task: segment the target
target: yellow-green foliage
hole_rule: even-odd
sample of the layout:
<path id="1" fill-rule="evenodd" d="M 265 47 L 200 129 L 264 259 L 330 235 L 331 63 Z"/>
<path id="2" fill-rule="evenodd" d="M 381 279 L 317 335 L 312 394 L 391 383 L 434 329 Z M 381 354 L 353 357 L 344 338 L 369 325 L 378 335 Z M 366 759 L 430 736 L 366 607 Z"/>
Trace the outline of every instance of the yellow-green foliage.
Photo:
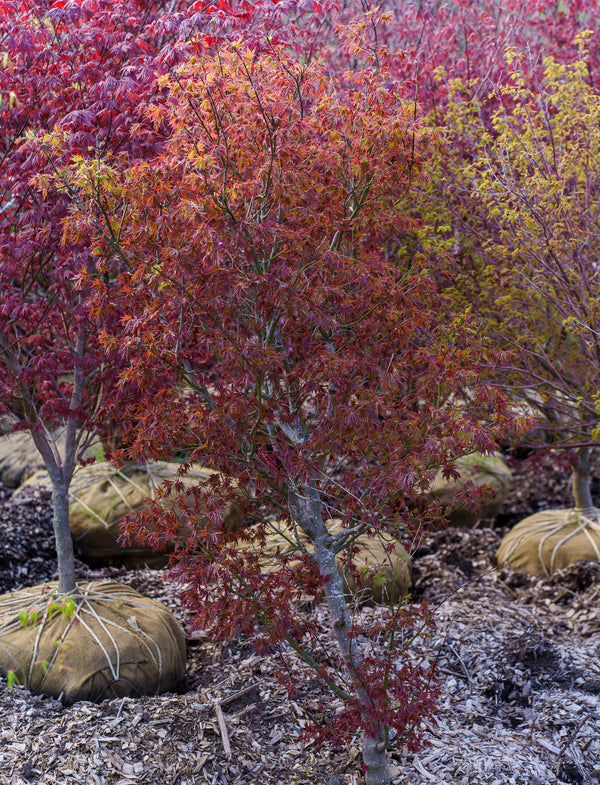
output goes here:
<path id="1" fill-rule="evenodd" d="M 506 56 L 511 79 L 482 103 L 472 98 L 460 80 L 453 81 L 453 99 L 445 116 L 445 153 L 429 163 L 429 184 L 415 207 L 425 224 L 419 238 L 423 247 L 445 259 L 444 268 L 451 271 L 450 284 L 463 309 L 476 315 L 496 347 L 510 352 L 512 371 L 505 378 L 529 389 L 528 397 L 568 438 L 591 432 L 596 422 L 597 389 L 600 372 L 600 270 L 600 95 L 588 84 L 585 54 L 587 33 L 579 37 L 580 60 L 562 65 L 548 57 L 538 83 L 525 80 L 521 66 L 523 55 L 510 50 Z"/>

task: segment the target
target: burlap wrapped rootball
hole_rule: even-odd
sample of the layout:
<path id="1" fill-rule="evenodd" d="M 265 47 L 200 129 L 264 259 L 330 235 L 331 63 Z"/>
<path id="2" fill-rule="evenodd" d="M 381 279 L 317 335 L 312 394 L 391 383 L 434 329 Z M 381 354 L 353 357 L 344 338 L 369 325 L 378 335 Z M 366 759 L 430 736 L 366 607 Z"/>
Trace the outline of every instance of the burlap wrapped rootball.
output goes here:
<path id="1" fill-rule="evenodd" d="M 362 605 L 385 604 L 393 604 L 401 597 L 406 595 L 411 585 L 411 572 L 409 556 L 401 544 L 386 534 L 371 536 L 363 534 L 354 541 L 357 551 L 352 560 L 354 570 L 344 570 L 344 580 L 348 593 Z M 306 535 L 300 529 L 294 530 L 284 525 L 279 525 L 276 530 L 267 536 L 265 548 L 261 548 L 259 558 L 264 570 L 280 569 L 279 555 L 293 553 L 298 551 L 291 543 L 298 541 L 301 547 L 312 553 L 312 547 Z M 334 536 L 342 531 L 340 520 L 331 520 L 326 522 L 329 530 Z M 342 567 L 338 560 L 341 572 Z"/>
<path id="2" fill-rule="evenodd" d="M 57 582 L 35 587 L 0 596 L 0 667 L 5 674 L 12 670 L 21 684 L 32 691 L 61 699 L 67 705 L 82 700 L 94 701 L 125 696 L 153 695 L 174 690 L 184 676 L 186 655 L 184 634 L 173 615 L 160 603 L 142 596 L 132 588 L 112 582 L 79 583 L 77 592 L 64 600 L 57 597 Z"/>
<path id="3" fill-rule="evenodd" d="M 598 520 L 598 510 L 563 509 L 539 512 L 524 519 L 505 535 L 496 554 L 498 564 L 509 563 L 514 569 L 528 572 L 534 575 L 549 575 L 562 567 L 582 561 L 600 561 L 600 524 Z"/>
<path id="4" fill-rule="evenodd" d="M 43 461 L 29 433 L 24 431 L 20 431 L 0 436 L 0 481 L 9 488 L 17 488 L 26 478 L 31 473 L 44 467 Z"/>
<path id="5" fill-rule="evenodd" d="M 124 547 L 119 544 L 118 539 L 121 535 L 121 521 L 128 514 L 141 508 L 150 499 L 156 498 L 156 489 L 166 480 L 174 481 L 180 479 L 186 487 L 199 484 L 216 472 L 196 465 L 182 478 L 177 477 L 178 464 L 159 462 L 147 464 L 129 464 L 118 470 L 105 461 L 76 469 L 70 488 L 70 521 L 72 536 L 82 559 L 90 565 L 109 564 L 123 564 L 129 566 L 163 566 L 169 560 L 167 555 L 154 553 L 149 546 L 134 544 Z M 235 505 L 231 505 L 224 515 L 224 526 L 235 528 L 241 526 L 241 513 Z M 47 473 L 37 473 L 29 478 L 25 484 L 49 484 Z"/>
<path id="6" fill-rule="evenodd" d="M 455 463 L 456 469 L 461 473 L 458 479 L 445 479 L 440 470 L 428 492 L 448 509 L 451 526 L 470 528 L 480 521 L 490 522 L 496 517 L 510 490 L 511 482 L 511 472 L 501 454 L 485 455 L 475 453 L 458 458 Z M 457 492 L 463 489 L 480 488 L 484 486 L 489 487 L 494 495 L 480 498 L 472 509 L 465 505 L 456 503 L 454 499 Z"/>

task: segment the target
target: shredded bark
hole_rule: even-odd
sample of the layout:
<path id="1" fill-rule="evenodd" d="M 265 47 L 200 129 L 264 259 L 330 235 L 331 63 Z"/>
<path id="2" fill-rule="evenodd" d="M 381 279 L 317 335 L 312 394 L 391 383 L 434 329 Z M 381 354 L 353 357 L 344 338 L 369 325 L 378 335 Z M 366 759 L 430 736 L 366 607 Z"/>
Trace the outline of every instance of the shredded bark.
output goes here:
<path id="1" fill-rule="evenodd" d="M 567 567 L 546 579 L 495 567 L 493 556 L 507 525 L 543 507 L 569 505 L 568 486 L 559 471 L 548 471 L 545 485 L 538 468 L 521 467 L 509 503 L 501 512 L 501 529 L 447 530 L 426 536 L 414 553 L 414 597 L 426 598 L 435 611 L 437 630 L 414 644 L 412 656 L 421 663 L 436 659 L 441 688 L 440 710 L 435 720 L 424 726 L 426 746 L 414 755 L 397 748 L 388 752 L 394 784 L 452 783 L 456 785 L 591 785 L 600 781 L 600 617 L 600 564 L 587 562 Z M 5 679 L 0 679 L 0 785 L 35 783 L 123 785 L 130 783 L 191 785 L 231 783 L 357 785 L 364 783 L 358 740 L 334 749 L 304 739 L 303 730 L 335 702 L 312 680 L 290 697 L 279 680 L 286 661 L 299 670 L 305 668 L 292 652 L 282 649 L 258 656 L 247 638 L 221 646 L 190 630 L 186 611 L 180 607 L 179 590 L 160 570 L 90 569 L 78 563 L 78 578 L 119 580 L 166 604 L 185 626 L 188 650 L 187 675 L 179 694 L 110 700 L 99 704 L 82 702 L 69 707 L 19 688 L 9 691 Z M 5 534 L 0 549 L 0 593 L 54 578 L 48 496 L 38 490 L 17 504 L 0 489 L 0 524 Z M 325 606 L 299 608 L 298 613 L 326 614 Z M 364 608 L 365 617 L 386 611 Z M 533 488 L 544 496 L 534 500 Z"/>

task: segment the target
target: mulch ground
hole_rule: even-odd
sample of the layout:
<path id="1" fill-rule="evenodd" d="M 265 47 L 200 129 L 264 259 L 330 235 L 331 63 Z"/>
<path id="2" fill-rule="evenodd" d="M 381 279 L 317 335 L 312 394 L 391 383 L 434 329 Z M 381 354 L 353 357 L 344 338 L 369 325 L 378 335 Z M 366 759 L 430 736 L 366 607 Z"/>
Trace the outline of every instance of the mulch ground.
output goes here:
<path id="1" fill-rule="evenodd" d="M 441 694 L 438 717 L 424 727 L 427 745 L 413 756 L 398 748 L 389 752 L 394 782 L 409 785 L 442 782 L 476 785 L 572 783 L 591 785 L 600 778 L 600 694 L 599 639 L 600 566 L 588 563 L 568 568 L 546 580 L 494 567 L 493 556 L 504 531 L 525 516 L 541 509 L 570 506 L 570 483 L 563 467 L 548 457 L 537 463 L 514 463 L 514 487 L 494 529 L 445 530 L 426 535 L 414 553 L 414 594 L 436 608 L 437 629 L 429 638 L 415 642 L 415 660 L 437 660 Z M 304 730 L 331 700 L 313 679 L 291 696 L 284 691 L 280 677 L 283 669 L 303 666 L 285 649 L 258 657 L 249 639 L 239 639 L 222 646 L 191 630 L 175 584 L 160 570 L 91 569 L 79 562 L 79 579 L 117 579 L 166 604 L 185 626 L 188 648 L 187 674 L 178 694 L 77 704 L 70 707 L 20 688 L 10 691 L 0 678 L 0 785 L 21 785 L 25 783 L 189 785 L 229 783 L 317 783 L 324 785 L 362 785 L 359 744 L 320 748 L 304 736 Z M 55 578 L 49 493 L 34 489 L 25 497 L 13 501 L 8 490 L 0 486 L 0 594 Z M 324 615 L 324 607 L 298 610 Z"/>

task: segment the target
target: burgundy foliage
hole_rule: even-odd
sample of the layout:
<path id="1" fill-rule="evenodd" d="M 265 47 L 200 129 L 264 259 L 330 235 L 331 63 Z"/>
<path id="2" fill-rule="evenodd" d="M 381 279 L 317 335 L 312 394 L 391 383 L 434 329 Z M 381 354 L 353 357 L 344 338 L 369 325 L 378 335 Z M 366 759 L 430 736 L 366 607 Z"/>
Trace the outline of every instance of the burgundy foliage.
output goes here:
<path id="1" fill-rule="evenodd" d="M 412 110 L 389 87 L 393 62 L 381 49 L 342 83 L 317 64 L 305 65 L 275 46 L 262 55 L 239 44 L 195 57 L 161 83 L 162 99 L 145 107 L 145 118 L 166 140 L 157 157 L 140 163 L 125 152 L 97 162 L 76 162 L 60 170 L 57 181 L 71 184 L 78 208 L 70 219 L 69 237 L 93 236 L 103 275 L 82 277 L 94 290 L 94 314 L 125 313 L 118 330 L 106 331 L 105 345 L 127 361 L 121 384 L 137 391 L 133 397 L 115 395 L 122 416 L 137 424 L 124 458 L 172 457 L 174 449 L 185 449 L 190 459 L 219 471 L 205 487 L 189 494 L 179 508 L 156 505 L 130 528 L 156 547 L 176 541 L 173 571 L 186 584 L 184 594 L 198 625 L 223 638 L 260 627 L 269 646 L 284 640 L 304 653 L 320 630 L 295 619 L 293 602 L 306 595 L 327 597 L 342 656 L 340 666 L 310 662 L 346 703 L 336 722 L 337 732 L 362 730 L 372 740 L 384 726 L 394 726 L 401 740 L 413 739 L 419 716 L 432 709 L 430 674 L 410 666 L 401 646 L 382 651 L 368 644 L 373 631 L 351 622 L 333 557 L 338 549 L 347 566 L 353 552 L 352 534 L 386 532 L 405 540 L 429 518 L 422 496 L 436 469 L 468 450 L 492 450 L 499 425 L 507 425 L 502 399 L 478 385 L 478 363 L 485 353 L 463 321 L 454 321 L 424 257 L 412 259 L 397 253 L 411 220 L 398 208 L 419 173 L 424 157 L 437 153 L 436 139 L 414 122 Z M 276 519 L 302 530 L 314 547 L 315 558 L 301 548 L 280 556 L 281 570 L 264 573 L 260 549 Z M 220 526 L 224 506 L 236 500 L 254 525 L 241 534 Z M 381 639 L 390 641 L 403 624 L 419 625 L 419 615 L 401 606 L 382 624 Z M 490 417 L 485 428 L 460 402 L 466 388 Z M 361 58 L 361 25 L 347 31 L 351 56 Z M 328 520 L 340 517 L 347 533 L 336 541 L 329 535 Z"/>

